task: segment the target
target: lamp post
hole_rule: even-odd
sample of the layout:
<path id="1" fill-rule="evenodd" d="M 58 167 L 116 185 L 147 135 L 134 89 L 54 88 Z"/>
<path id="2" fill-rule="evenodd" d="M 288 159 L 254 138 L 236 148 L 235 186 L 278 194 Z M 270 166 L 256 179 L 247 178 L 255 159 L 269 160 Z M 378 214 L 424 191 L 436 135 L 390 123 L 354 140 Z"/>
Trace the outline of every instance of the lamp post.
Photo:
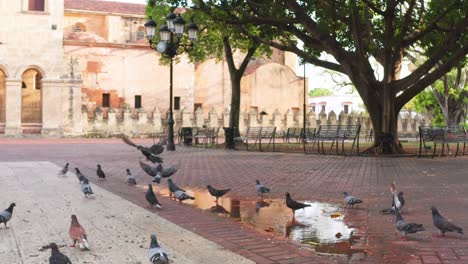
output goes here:
<path id="1" fill-rule="evenodd" d="M 188 25 L 187 29 L 190 42 L 189 44 L 183 43 L 181 41 L 183 37 L 185 21 L 180 15 L 176 15 L 172 12 L 166 16 L 166 22 L 159 28 L 160 40 L 157 44 L 153 41 L 157 24 L 150 16 L 149 20 L 145 23 L 146 32 L 150 45 L 150 47 L 170 59 L 170 80 L 169 93 L 169 114 L 167 122 L 168 126 L 168 140 L 166 150 L 171 151 L 175 151 L 174 136 L 173 101 L 173 59 L 175 56 L 192 49 L 195 41 L 196 41 L 198 28 L 196 24 L 192 23 Z"/>
<path id="2" fill-rule="evenodd" d="M 304 151 L 306 154 L 306 146 L 305 148 L 307 136 L 306 125 L 306 86 L 306 62 L 304 61 L 304 76 L 303 93 L 304 91 L 303 106 L 303 145 Z"/>

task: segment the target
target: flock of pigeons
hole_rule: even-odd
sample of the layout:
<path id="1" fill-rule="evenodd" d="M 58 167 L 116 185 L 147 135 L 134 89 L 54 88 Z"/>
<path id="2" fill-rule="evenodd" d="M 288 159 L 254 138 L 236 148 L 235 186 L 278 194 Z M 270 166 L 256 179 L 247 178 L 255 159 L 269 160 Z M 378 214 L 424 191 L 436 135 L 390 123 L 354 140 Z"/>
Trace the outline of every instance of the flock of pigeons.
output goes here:
<path id="1" fill-rule="evenodd" d="M 164 169 L 162 165 L 163 160 L 159 156 L 164 150 L 164 143 L 154 144 L 148 148 L 134 143 L 126 138 L 122 140 L 127 144 L 138 149 L 153 165 L 145 163 L 140 160 L 140 167 L 144 171 L 152 178 L 152 182 L 159 184 L 163 178 L 168 178 L 177 172 L 177 168 L 173 166 Z M 403 235 L 402 239 L 406 240 L 406 235 L 425 230 L 422 224 L 412 223 L 405 221 L 401 215 L 405 202 L 402 192 L 397 192 L 395 183 L 391 184 L 392 200 L 392 207 L 381 211 L 383 214 L 396 214 L 395 226 Z M 73 243 L 70 247 L 75 247 L 77 242 L 80 249 L 85 250 L 89 250 L 89 246 L 85 229 L 79 223 L 76 215 L 71 215 L 71 222 L 69 233 Z M 438 237 L 443 237 L 446 232 L 455 232 L 463 234 L 463 229 L 450 222 L 443 217 L 433 205 L 431 208 L 432 212 L 433 224 L 439 231 Z M 155 234 L 151 234 L 151 239 L 150 246 L 148 250 L 148 257 L 151 263 L 156 264 L 166 264 L 170 262 L 167 253 L 159 245 Z M 170 196 L 181 202 L 188 199 L 194 200 L 195 198 L 179 187 L 171 179 L 167 179 Z M 49 259 L 49 264 L 71 264 L 70 259 L 59 251 L 58 247 L 54 242 L 49 245 L 51 249 L 51 255 Z M 79 169 L 75 167 L 75 173 L 81 185 L 81 189 L 86 198 L 94 193 L 90 185 L 87 177 L 83 175 Z M 153 190 L 153 186 L 149 182 L 145 197 L 150 207 L 156 207 L 162 210 L 162 206 Z M 287 207 L 291 209 L 293 213 L 293 220 L 294 222 L 295 211 L 299 209 L 303 209 L 312 205 L 298 202 L 292 199 L 288 191 L 285 195 Z M 0 213 L 0 221 L 7 229 L 7 222 L 11 220 L 16 203 L 11 203 L 9 207 Z M 207 186 L 209 193 L 216 198 L 216 205 L 218 205 L 218 199 L 227 193 L 232 189 L 217 189 L 208 184 Z M 345 207 L 352 207 L 356 204 L 362 203 L 363 201 L 343 191 Z M 263 195 L 272 191 L 256 180 L 256 189 L 257 195 L 263 201 Z M 126 170 L 127 177 L 126 182 L 130 185 L 138 184 L 128 168 Z M 105 180 L 106 176 L 100 164 L 97 164 L 96 174 L 100 180 Z M 67 163 L 59 172 L 59 176 L 66 176 L 69 170 L 69 163 Z"/>

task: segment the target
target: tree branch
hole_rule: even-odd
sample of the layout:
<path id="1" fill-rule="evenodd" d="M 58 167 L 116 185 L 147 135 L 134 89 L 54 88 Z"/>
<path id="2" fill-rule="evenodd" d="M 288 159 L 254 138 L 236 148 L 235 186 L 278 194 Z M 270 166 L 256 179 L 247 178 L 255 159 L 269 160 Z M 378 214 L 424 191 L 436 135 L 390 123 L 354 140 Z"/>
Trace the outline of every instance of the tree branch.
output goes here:
<path id="1" fill-rule="evenodd" d="M 362 2 L 363 2 L 372 10 L 378 14 L 383 16 L 384 15 L 384 11 L 381 10 L 377 8 L 378 7 L 373 4 L 373 3 L 368 0 L 362 0 Z"/>

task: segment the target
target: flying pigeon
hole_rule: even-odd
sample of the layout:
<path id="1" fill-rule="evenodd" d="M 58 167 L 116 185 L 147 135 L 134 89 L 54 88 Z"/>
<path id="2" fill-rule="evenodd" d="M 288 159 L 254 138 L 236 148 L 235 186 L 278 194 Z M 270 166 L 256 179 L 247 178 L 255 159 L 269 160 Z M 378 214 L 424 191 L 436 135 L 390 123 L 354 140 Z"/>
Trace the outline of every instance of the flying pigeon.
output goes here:
<path id="1" fill-rule="evenodd" d="M 147 159 L 153 163 L 161 163 L 163 162 L 162 158 L 158 157 L 157 155 L 161 154 L 164 150 L 164 149 L 163 145 L 159 144 L 153 144 L 150 148 L 144 147 L 140 145 L 137 145 L 126 137 L 122 137 L 122 140 L 127 144 L 136 148 L 141 151 L 141 152 Z"/>
<path id="2" fill-rule="evenodd" d="M 145 196 L 147 201 L 149 202 L 150 206 L 155 206 L 161 209 L 162 209 L 162 206 L 157 199 L 156 195 L 154 194 L 153 189 L 151 184 L 148 184 L 148 189 Z"/>
<path id="3" fill-rule="evenodd" d="M 71 247 L 75 247 L 75 246 L 78 241 L 79 248 L 82 249 L 88 249 L 89 251 L 89 245 L 87 241 L 87 235 L 84 229 L 79 223 L 77 219 L 76 215 L 71 215 L 71 225 L 69 231 L 70 238 L 73 240 L 73 244 L 69 246 Z"/>
<path id="4" fill-rule="evenodd" d="M 167 253 L 160 246 L 157 241 L 156 235 L 152 233 L 151 238 L 151 242 L 150 246 L 148 250 L 148 256 L 151 263 L 156 264 L 167 264 L 169 263 L 169 259 Z"/>
<path id="5" fill-rule="evenodd" d="M 67 173 L 69 169 L 69 163 L 65 163 L 67 164 L 59 171 L 58 175 L 61 176 L 66 176 Z"/>
<path id="6" fill-rule="evenodd" d="M 192 199 L 190 200 L 195 200 L 195 198 L 189 195 L 184 191 L 180 190 L 176 190 L 174 193 L 175 198 L 179 200 L 179 202 L 184 201 L 182 200 Z"/>
<path id="7" fill-rule="evenodd" d="M 49 259 L 49 264 L 72 264 L 72 263 L 68 257 L 59 251 L 58 247 L 55 242 L 50 244 L 51 251 L 51 255 Z"/>
<path id="8" fill-rule="evenodd" d="M 100 180 L 105 180 L 106 176 L 102 169 L 100 164 L 97 164 L 97 170 L 96 172 Z"/>
<path id="9" fill-rule="evenodd" d="M 94 194 L 90 185 L 89 186 L 89 182 L 88 179 L 84 179 L 82 183 L 82 191 L 85 195 L 86 199 L 88 196 L 89 195 Z"/>
<path id="10" fill-rule="evenodd" d="M 161 168 L 162 170 L 162 166 L 158 165 L 159 166 L 151 166 L 147 164 L 140 161 L 140 166 L 149 176 L 154 177 L 155 177 L 160 170 L 158 169 Z"/>
<path id="11" fill-rule="evenodd" d="M 306 207 L 310 207 L 311 205 L 298 202 L 293 200 L 290 196 L 289 192 L 288 192 L 284 195 L 286 195 L 286 203 L 287 207 L 289 207 L 293 212 L 293 217 L 294 215 L 296 210 L 305 208 Z"/>
<path id="12" fill-rule="evenodd" d="M 433 221 L 434 226 L 438 229 L 440 234 L 436 237 L 444 237 L 446 232 L 456 232 L 460 234 L 463 234 L 463 229 L 455 225 L 444 218 L 438 211 L 436 207 L 432 206 L 431 208 Z"/>
<path id="13" fill-rule="evenodd" d="M 128 168 L 126 169 L 127 175 L 127 181 L 128 185 L 136 185 L 136 180 L 133 176 Z"/>
<path id="14" fill-rule="evenodd" d="M 348 193 L 347 192 L 343 192 L 344 196 L 345 196 L 344 201 L 345 202 L 345 206 L 349 206 L 353 207 L 354 205 L 355 204 L 362 203 L 362 200 L 355 198 L 357 197 L 352 196 Z"/>
<path id="15" fill-rule="evenodd" d="M 75 168 L 76 175 L 78 179 L 80 184 L 86 179 L 87 179 L 80 171 L 78 168 Z"/>
<path id="16" fill-rule="evenodd" d="M 207 185 L 209 192 L 212 196 L 216 197 L 216 204 L 218 203 L 218 199 L 223 196 L 232 189 L 219 189 L 219 190 L 214 188 L 210 185 Z"/>
<path id="17" fill-rule="evenodd" d="M 416 233 L 420 231 L 424 231 L 425 230 L 422 224 L 410 223 L 406 222 L 398 211 L 396 211 L 396 215 L 395 226 L 403 235 L 402 239 L 405 240 L 407 240 L 406 236 L 407 234 Z"/>
<path id="18" fill-rule="evenodd" d="M 261 195 L 262 199 L 263 198 L 263 194 L 265 193 L 269 193 L 270 191 L 270 189 L 266 187 L 259 182 L 259 180 L 256 180 L 256 187 L 257 195 Z"/>
<path id="19" fill-rule="evenodd" d="M 399 211 L 401 215 L 402 211 L 402 207 L 403 208 L 405 204 L 405 200 L 403 196 L 405 194 L 402 192 L 397 192 L 395 182 L 393 182 L 392 186 L 391 184 L 392 200 L 392 207 L 387 209 L 382 210 L 381 212 L 385 214 L 392 214 L 396 212 L 394 211 Z"/>
<path id="20" fill-rule="evenodd" d="M 7 228 L 7 222 L 11 220 L 13 214 L 13 210 L 16 205 L 15 203 L 11 203 L 9 207 L 3 211 L 0 212 L 0 223 L 3 223 L 6 229 Z"/>

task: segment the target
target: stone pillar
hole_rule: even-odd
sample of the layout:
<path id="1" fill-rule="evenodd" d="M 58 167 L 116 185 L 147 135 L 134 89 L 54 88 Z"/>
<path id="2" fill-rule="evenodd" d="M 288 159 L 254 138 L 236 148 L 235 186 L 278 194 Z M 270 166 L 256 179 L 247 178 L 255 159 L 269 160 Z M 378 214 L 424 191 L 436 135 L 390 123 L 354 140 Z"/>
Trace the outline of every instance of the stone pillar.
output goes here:
<path id="1" fill-rule="evenodd" d="M 273 120 L 273 125 L 277 128 L 275 129 L 279 132 L 284 130 L 283 124 L 281 116 L 281 114 L 277 108 L 272 114 Z"/>
<path id="2" fill-rule="evenodd" d="M 308 117 L 308 126 L 306 126 L 310 128 L 314 129 L 312 128 L 317 128 L 317 125 L 316 114 L 312 109 L 310 112 L 309 110 Z"/>
<path id="3" fill-rule="evenodd" d="M 21 80 L 12 80 L 6 79 L 6 92 L 5 96 L 6 96 L 5 102 L 6 106 L 5 135 L 18 135 L 22 133 L 21 126 L 21 95 L 22 97 L 21 90 Z"/>
<path id="4" fill-rule="evenodd" d="M 182 127 L 192 127 L 193 125 L 193 112 L 191 112 L 186 108 L 184 108 L 182 114 Z M 200 109 L 199 107 L 198 109 Z"/>
<path id="5" fill-rule="evenodd" d="M 286 125 L 286 129 L 290 127 L 295 127 L 295 123 L 293 114 L 291 110 L 292 109 L 288 109 L 285 114 Z"/>
<path id="6" fill-rule="evenodd" d="M 86 134 L 90 129 L 89 119 L 88 115 L 88 111 L 87 107 L 83 105 L 81 109 L 81 122 L 82 134 Z"/>
<path id="7" fill-rule="evenodd" d="M 200 108 L 198 108 L 195 113 L 195 126 L 198 127 L 203 127 L 204 123 L 204 114 L 202 109 Z"/>
<path id="8" fill-rule="evenodd" d="M 152 114 L 153 118 L 153 126 L 154 130 L 158 133 L 161 133 L 163 129 L 161 128 L 163 127 L 161 117 L 161 113 L 158 107 L 155 107 L 155 108 Z M 167 124 L 163 125 L 166 126 L 166 125 Z"/>
<path id="9" fill-rule="evenodd" d="M 336 114 L 333 110 L 329 113 L 328 118 L 328 123 L 331 125 L 337 125 L 337 118 Z"/>
<path id="10" fill-rule="evenodd" d="M 256 127 L 260 126 L 257 119 L 257 112 L 255 110 L 251 109 L 248 113 L 248 123 L 249 127 Z"/>
<path id="11" fill-rule="evenodd" d="M 319 114 L 319 117 L 320 125 L 324 126 L 328 125 L 327 115 L 326 115 L 325 111 L 322 110 Z"/>
<path id="12" fill-rule="evenodd" d="M 208 127 L 213 127 L 211 128 L 219 127 L 219 124 L 217 114 L 215 109 L 213 108 L 212 108 L 209 113 L 208 119 L 209 117 L 209 122 Z"/>
<path id="13" fill-rule="evenodd" d="M 54 136 L 61 134 L 59 130 L 59 125 L 64 118 L 62 108 L 62 102 L 67 100 L 62 100 L 62 92 L 61 87 L 64 82 L 44 80 L 43 82 L 41 99 L 42 109 L 42 127 L 41 134 L 45 135 Z"/>
<path id="14" fill-rule="evenodd" d="M 224 112 L 223 113 L 223 126 L 225 127 L 229 127 L 229 124 L 230 112 L 228 108 L 225 108 Z M 240 121 L 241 123 L 241 120 Z"/>

